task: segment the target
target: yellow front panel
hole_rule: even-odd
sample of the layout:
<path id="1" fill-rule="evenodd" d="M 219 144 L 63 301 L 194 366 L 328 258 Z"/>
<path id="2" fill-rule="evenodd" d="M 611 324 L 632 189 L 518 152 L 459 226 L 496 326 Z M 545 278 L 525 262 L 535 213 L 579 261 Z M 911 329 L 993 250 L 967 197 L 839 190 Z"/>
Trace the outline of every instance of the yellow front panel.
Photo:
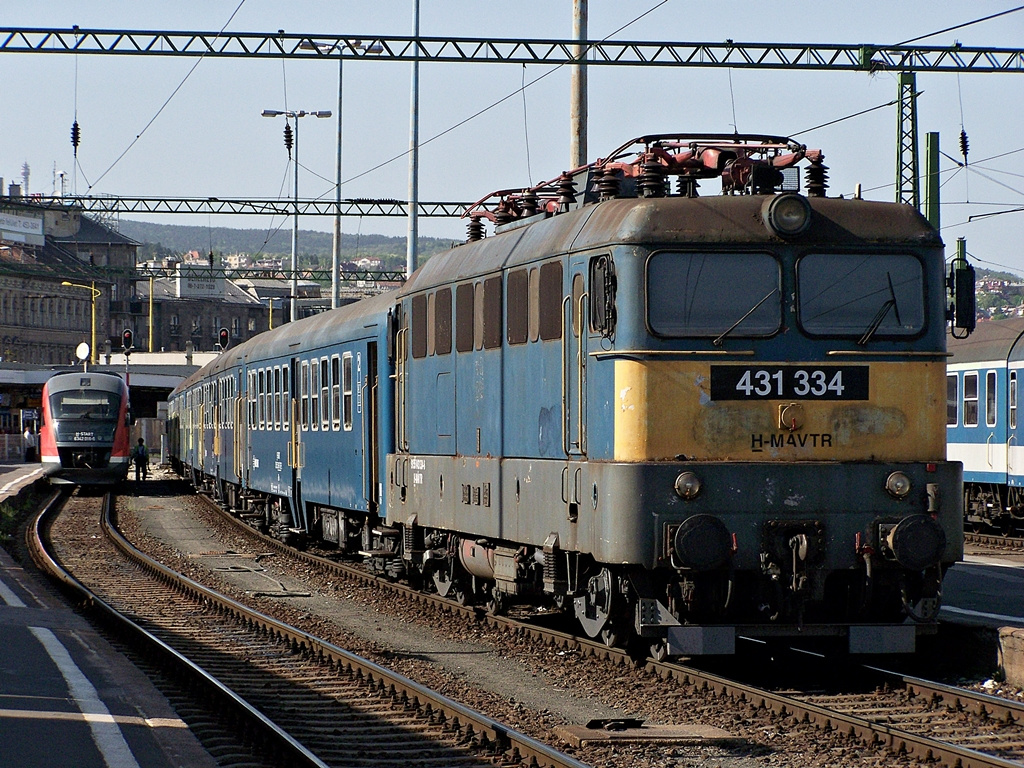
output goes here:
<path id="1" fill-rule="evenodd" d="M 645 461 L 674 459 L 728 461 L 840 461 L 863 460 L 896 461 L 939 461 L 945 458 L 945 364 L 930 362 L 870 363 L 869 400 L 711 400 L 711 362 L 616 360 L 615 365 L 615 461 Z M 814 368 L 811 363 L 791 368 Z"/>

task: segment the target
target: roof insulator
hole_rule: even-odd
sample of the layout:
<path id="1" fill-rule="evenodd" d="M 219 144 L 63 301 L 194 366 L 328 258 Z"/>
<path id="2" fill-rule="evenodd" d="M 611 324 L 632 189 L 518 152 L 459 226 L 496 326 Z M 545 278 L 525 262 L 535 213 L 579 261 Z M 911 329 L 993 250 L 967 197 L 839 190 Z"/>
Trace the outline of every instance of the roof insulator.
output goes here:
<path id="1" fill-rule="evenodd" d="M 524 217 L 532 216 L 538 214 L 538 198 L 536 194 L 533 190 L 524 190 L 521 199 L 522 213 Z"/>
<path id="2" fill-rule="evenodd" d="M 655 158 L 645 159 L 642 165 L 642 169 L 638 183 L 641 196 L 647 198 L 660 198 L 666 195 L 665 169 Z"/>
<path id="3" fill-rule="evenodd" d="M 558 199 L 559 211 L 563 212 L 568 210 L 569 206 L 576 203 L 576 187 L 571 175 L 567 172 L 563 172 L 559 178 L 557 189 L 559 195 Z"/>
<path id="4" fill-rule="evenodd" d="M 484 224 L 482 218 L 474 216 L 471 216 L 467 226 L 467 243 L 484 239 Z"/>
<path id="5" fill-rule="evenodd" d="M 817 157 L 812 159 L 805 172 L 805 184 L 808 197 L 824 197 L 828 186 L 828 167 L 823 164 L 824 155 L 820 153 Z"/>
<path id="6" fill-rule="evenodd" d="M 595 176 L 594 185 L 599 197 L 599 201 L 604 201 L 616 198 L 620 192 L 620 180 L 613 170 L 603 167 L 595 169 Z"/>

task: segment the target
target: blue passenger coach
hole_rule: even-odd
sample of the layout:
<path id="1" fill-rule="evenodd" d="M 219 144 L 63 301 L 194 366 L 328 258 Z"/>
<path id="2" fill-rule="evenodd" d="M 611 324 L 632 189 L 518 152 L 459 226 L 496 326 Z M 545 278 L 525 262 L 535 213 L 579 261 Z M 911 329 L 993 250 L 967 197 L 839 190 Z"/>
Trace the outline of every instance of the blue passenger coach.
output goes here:
<path id="1" fill-rule="evenodd" d="M 981 322 L 970 338 L 949 340 L 951 357 L 947 366 L 947 452 L 949 459 L 963 462 L 965 523 L 977 530 L 996 530 L 1007 532 L 1024 524 L 1024 425 L 1018 415 L 1019 382 L 1024 376 L 1024 318 Z"/>

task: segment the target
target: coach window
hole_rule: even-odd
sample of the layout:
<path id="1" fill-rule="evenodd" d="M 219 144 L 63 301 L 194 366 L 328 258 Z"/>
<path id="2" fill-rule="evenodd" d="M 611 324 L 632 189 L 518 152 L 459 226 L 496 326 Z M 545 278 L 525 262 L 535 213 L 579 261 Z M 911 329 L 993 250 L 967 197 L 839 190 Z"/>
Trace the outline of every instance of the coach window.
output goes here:
<path id="1" fill-rule="evenodd" d="M 539 333 L 542 340 L 556 340 L 561 338 L 562 334 L 562 264 L 558 262 L 548 262 L 540 267 L 539 290 Z"/>
<path id="2" fill-rule="evenodd" d="M 512 345 L 525 344 L 528 338 L 529 328 L 529 307 L 528 292 L 529 282 L 527 270 L 523 269 L 510 272 L 507 277 L 506 294 L 506 330 L 508 343 Z"/>
<path id="3" fill-rule="evenodd" d="M 427 353 L 427 301 L 425 295 L 421 294 L 412 297 L 411 306 L 411 356 L 416 359 L 425 357 Z"/>
<path id="4" fill-rule="evenodd" d="M 959 385 L 957 373 L 947 374 L 947 427 L 954 427 L 959 425 Z"/>
<path id="5" fill-rule="evenodd" d="M 320 362 L 321 412 L 321 427 L 324 431 L 328 430 L 331 416 L 330 412 L 329 391 L 329 378 L 330 374 L 327 357 L 322 357 Z"/>
<path id="6" fill-rule="evenodd" d="M 997 420 L 997 396 L 996 371 L 988 371 L 986 374 L 986 426 L 991 427 L 995 427 Z"/>
<path id="7" fill-rule="evenodd" d="M 282 374 L 281 385 L 282 411 L 282 426 L 286 431 L 289 427 L 291 410 L 292 406 L 290 396 L 290 370 L 288 366 L 283 366 L 281 370 Z"/>
<path id="8" fill-rule="evenodd" d="M 455 341 L 457 353 L 469 352 L 473 350 L 474 342 L 474 287 L 472 283 L 464 283 L 456 286 L 456 316 Z"/>
<path id="9" fill-rule="evenodd" d="M 266 404 L 265 397 L 265 384 L 266 374 L 265 369 L 260 369 L 258 375 L 258 403 L 259 413 L 258 415 L 259 429 L 265 429 Z"/>
<path id="10" fill-rule="evenodd" d="M 274 428 L 279 430 L 281 427 L 282 416 L 281 375 L 281 369 L 279 366 L 274 368 L 274 406 L 275 410 L 274 415 Z"/>
<path id="11" fill-rule="evenodd" d="M 436 355 L 450 355 L 452 343 L 452 296 L 450 288 L 444 288 L 436 291 L 435 306 L 434 340 Z"/>
<path id="12" fill-rule="evenodd" d="M 308 381 L 309 371 L 309 365 L 308 361 L 301 362 L 300 383 L 300 410 L 301 428 L 307 431 L 309 424 L 309 385 Z"/>
<path id="13" fill-rule="evenodd" d="M 331 359 L 331 391 L 332 413 L 332 428 L 336 431 L 340 428 L 341 416 L 340 399 L 341 393 L 340 370 L 340 359 L 338 355 L 334 355 Z M 345 353 L 347 357 L 350 357 L 350 353 Z"/>
<path id="14" fill-rule="evenodd" d="M 319 428 L 319 360 L 313 359 L 310 364 L 310 389 L 311 393 L 310 400 L 310 428 L 316 432 Z"/>
<path id="15" fill-rule="evenodd" d="M 257 377 L 255 371 L 248 371 L 248 388 L 247 392 L 249 428 L 252 429 L 256 427 L 257 423 Z"/>
<path id="16" fill-rule="evenodd" d="M 963 394 L 963 412 L 964 426 L 974 427 L 978 425 L 978 373 L 964 373 Z"/>
<path id="17" fill-rule="evenodd" d="M 1017 425 L 1017 370 L 1012 370 L 1009 374 L 1008 410 L 1009 426 L 1010 429 L 1015 429 Z"/>
<path id="18" fill-rule="evenodd" d="M 351 431 L 353 424 L 353 381 L 352 358 L 351 353 L 345 353 L 342 359 L 343 363 L 343 376 L 342 380 L 343 388 L 343 405 L 344 427 L 345 431 Z"/>

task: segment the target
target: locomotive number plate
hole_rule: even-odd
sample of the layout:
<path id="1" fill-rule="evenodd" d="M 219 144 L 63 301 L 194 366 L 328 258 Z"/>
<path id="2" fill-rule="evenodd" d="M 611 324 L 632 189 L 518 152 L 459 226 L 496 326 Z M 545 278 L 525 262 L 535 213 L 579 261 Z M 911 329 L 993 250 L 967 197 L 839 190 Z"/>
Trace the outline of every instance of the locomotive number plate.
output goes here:
<path id="1" fill-rule="evenodd" d="M 869 391 L 869 368 L 865 366 L 723 366 L 711 365 L 711 400 L 797 399 L 830 400 L 867 400 Z"/>

